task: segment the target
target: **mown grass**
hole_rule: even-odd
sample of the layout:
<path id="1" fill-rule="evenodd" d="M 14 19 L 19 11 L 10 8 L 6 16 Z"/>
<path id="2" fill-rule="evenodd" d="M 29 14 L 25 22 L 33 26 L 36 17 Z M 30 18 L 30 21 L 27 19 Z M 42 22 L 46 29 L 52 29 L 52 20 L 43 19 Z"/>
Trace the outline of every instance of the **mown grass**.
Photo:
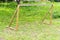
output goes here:
<path id="1" fill-rule="evenodd" d="M 3 40 L 60 40 L 59 36 L 60 37 L 60 21 L 59 20 L 60 20 L 60 18 L 59 18 L 60 15 L 59 13 L 60 13 L 59 9 L 60 10 L 60 8 L 59 8 L 60 6 L 59 5 L 60 3 L 54 3 L 53 17 L 54 19 L 53 19 L 53 25 L 42 24 L 42 23 L 40 23 L 42 21 L 43 16 L 46 14 L 47 11 L 49 10 L 50 6 L 41 6 L 39 7 L 37 6 L 36 8 L 35 6 L 32 7 L 30 6 L 30 7 L 20 7 L 20 14 L 19 14 L 20 16 L 19 16 L 19 28 L 18 31 L 10 30 L 9 29 L 6 29 L 7 26 L 8 26 L 10 19 L 14 12 L 14 10 L 16 9 L 16 4 L 13 5 L 12 3 L 10 3 L 8 5 L 2 4 L 2 5 L 0 4 L 1 6 L 0 6 L 0 39 L 3 39 Z M 46 23 L 49 23 L 49 15 L 48 14 L 46 19 L 47 20 Z M 14 19 L 14 23 L 13 24 L 12 27 L 15 27 L 15 21 L 17 21 Z M 55 18 L 59 18 L 59 19 L 55 19 Z M 50 3 L 49 3 L 50 4 Z M 12 5 L 12 6 L 11 5 Z"/>

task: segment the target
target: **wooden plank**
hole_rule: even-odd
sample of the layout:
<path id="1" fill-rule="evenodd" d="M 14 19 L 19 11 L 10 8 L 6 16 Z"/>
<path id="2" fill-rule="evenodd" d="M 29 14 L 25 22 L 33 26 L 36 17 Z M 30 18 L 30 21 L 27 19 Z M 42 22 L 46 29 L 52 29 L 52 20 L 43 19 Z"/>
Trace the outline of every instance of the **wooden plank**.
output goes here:
<path id="1" fill-rule="evenodd" d="M 20 6 L 49 6 L 46 4 L 20 4 Z"/>
<path id="2" fill-rule="evenodd" d="M 16 28 L 15 28 L 17 32 L 19 25 L 19 9 L 20 5 L 18 5 L 18 8 L 16 16 Z"/>
<path id="3" fill-rule="evenodd" d="M 25 1 L 29 1 L 27 2 L 32 1 L 40 2 L 42 0 L 22 0 Z"/>

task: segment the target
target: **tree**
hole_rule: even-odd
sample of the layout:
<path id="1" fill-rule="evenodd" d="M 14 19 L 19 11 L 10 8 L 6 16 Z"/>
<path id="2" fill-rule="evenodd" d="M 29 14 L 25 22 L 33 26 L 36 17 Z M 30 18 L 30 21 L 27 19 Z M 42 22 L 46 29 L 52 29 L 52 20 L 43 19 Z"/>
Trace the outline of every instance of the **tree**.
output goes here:
<path id="1" fill-rule="evenodd" d="M 60 0 L 53 0 L 56 2 L 60 2 Z"/>

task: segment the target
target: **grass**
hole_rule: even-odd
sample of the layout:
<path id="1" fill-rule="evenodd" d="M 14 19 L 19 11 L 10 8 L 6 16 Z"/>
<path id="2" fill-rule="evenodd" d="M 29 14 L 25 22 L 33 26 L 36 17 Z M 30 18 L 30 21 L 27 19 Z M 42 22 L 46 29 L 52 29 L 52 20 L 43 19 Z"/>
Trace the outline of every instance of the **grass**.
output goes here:
<path id="1" fill-rule="evenodd" d="M 58 14 L 60 17 L 60 14 L 58 13 L 60 13 L 59 9 L 60 10 L 59 6 L 60 7 L 59 5 L 60 3 L 54 3 L 54 7 L 53 16 L 54 20 L 53 18 L 53 25 L 42 24 L 39 22 L 41 22 L 43 17 L 45 13 L 49 10 L 50 6 L 44 6 L 46 7 L 42 6 L 38 7 L 39 6 L 35 7 L 36 6 L 32 7 L 20 7 L 20 12 L 19 16 L 20 14 L 19 19 L 19 23 L 20 27 L 19 25 L 19 30 L 17 31 L 6 29 L 7 25 L 8 26 L 10 19 L 13 14 L 15 9 L 16 9 L 16 6 L 14 9 L 14 6 L 11 6 L 11 2 L 10 5 L 9 3 L 7 7 L 6 5 L 0 7 L 0 40 L 60 40 L 60 18 L 56 16 L 58 16 Z M 49 23 L 49 14 L 46 20 L 48 20 L 44 22 Z M 16 21 L 14 18 L 14 22 L 12 26 L 13 28 L 15 25 L 15 21 Z M 14 3 L 14 5 L 15 5 L 15 4 Z M 56 18 L 58 19 L 55 19 Z"/>

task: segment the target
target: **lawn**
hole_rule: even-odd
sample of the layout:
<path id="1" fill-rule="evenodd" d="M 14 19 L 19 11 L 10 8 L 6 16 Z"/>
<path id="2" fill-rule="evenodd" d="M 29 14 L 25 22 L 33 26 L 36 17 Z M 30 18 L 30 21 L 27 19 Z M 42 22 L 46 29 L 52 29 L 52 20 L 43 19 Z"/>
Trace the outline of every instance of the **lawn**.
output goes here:
<path id="1" fill-rule="evenodd" d="M 59 6 L 60 3 L 54 3 L 53 17 L 53 21 L 52 19 L 53 23 L 52 25 L 42 24 L 41 22 L 44 15 L 44 13 L 45 15 L 48 10 L 49 10 L 50 6 L 43 6 L 37 7 L 39 6 L 35 7 L 36 6 L 30 7 L 20 7 L 20 12 L 19 16 L 20 14 L 19 19 L 19 27 L 18 31 L 11 30 L 6 28 L 8 26 L 10 19 L 14 12 L 14 11 L 16 8 L 15 4 L 11 6 L 12 3 L 11 3 L 7 5 L 2 5 L 4 4 L 1 5 L 0 3 L 0 40 L 60 40 L 60 17 L 59 19 L 60 15 L 60 10 L 59 12 L 60 8 L 60 4 Z M 50 19 L 49 21 L 49 15 L 47 15 L 46 21 L 44 22 L 49 23 Z M 15 22 L 16 24 L 15 20 L 16 21 L 14 18 L 14 24 L 13 22 L 12 27 L 15 27 Z M 48 4 L 50 4 L 49 2 Z M 15 7 L 15 8 L 14 9 L 14 7 Z"/>

